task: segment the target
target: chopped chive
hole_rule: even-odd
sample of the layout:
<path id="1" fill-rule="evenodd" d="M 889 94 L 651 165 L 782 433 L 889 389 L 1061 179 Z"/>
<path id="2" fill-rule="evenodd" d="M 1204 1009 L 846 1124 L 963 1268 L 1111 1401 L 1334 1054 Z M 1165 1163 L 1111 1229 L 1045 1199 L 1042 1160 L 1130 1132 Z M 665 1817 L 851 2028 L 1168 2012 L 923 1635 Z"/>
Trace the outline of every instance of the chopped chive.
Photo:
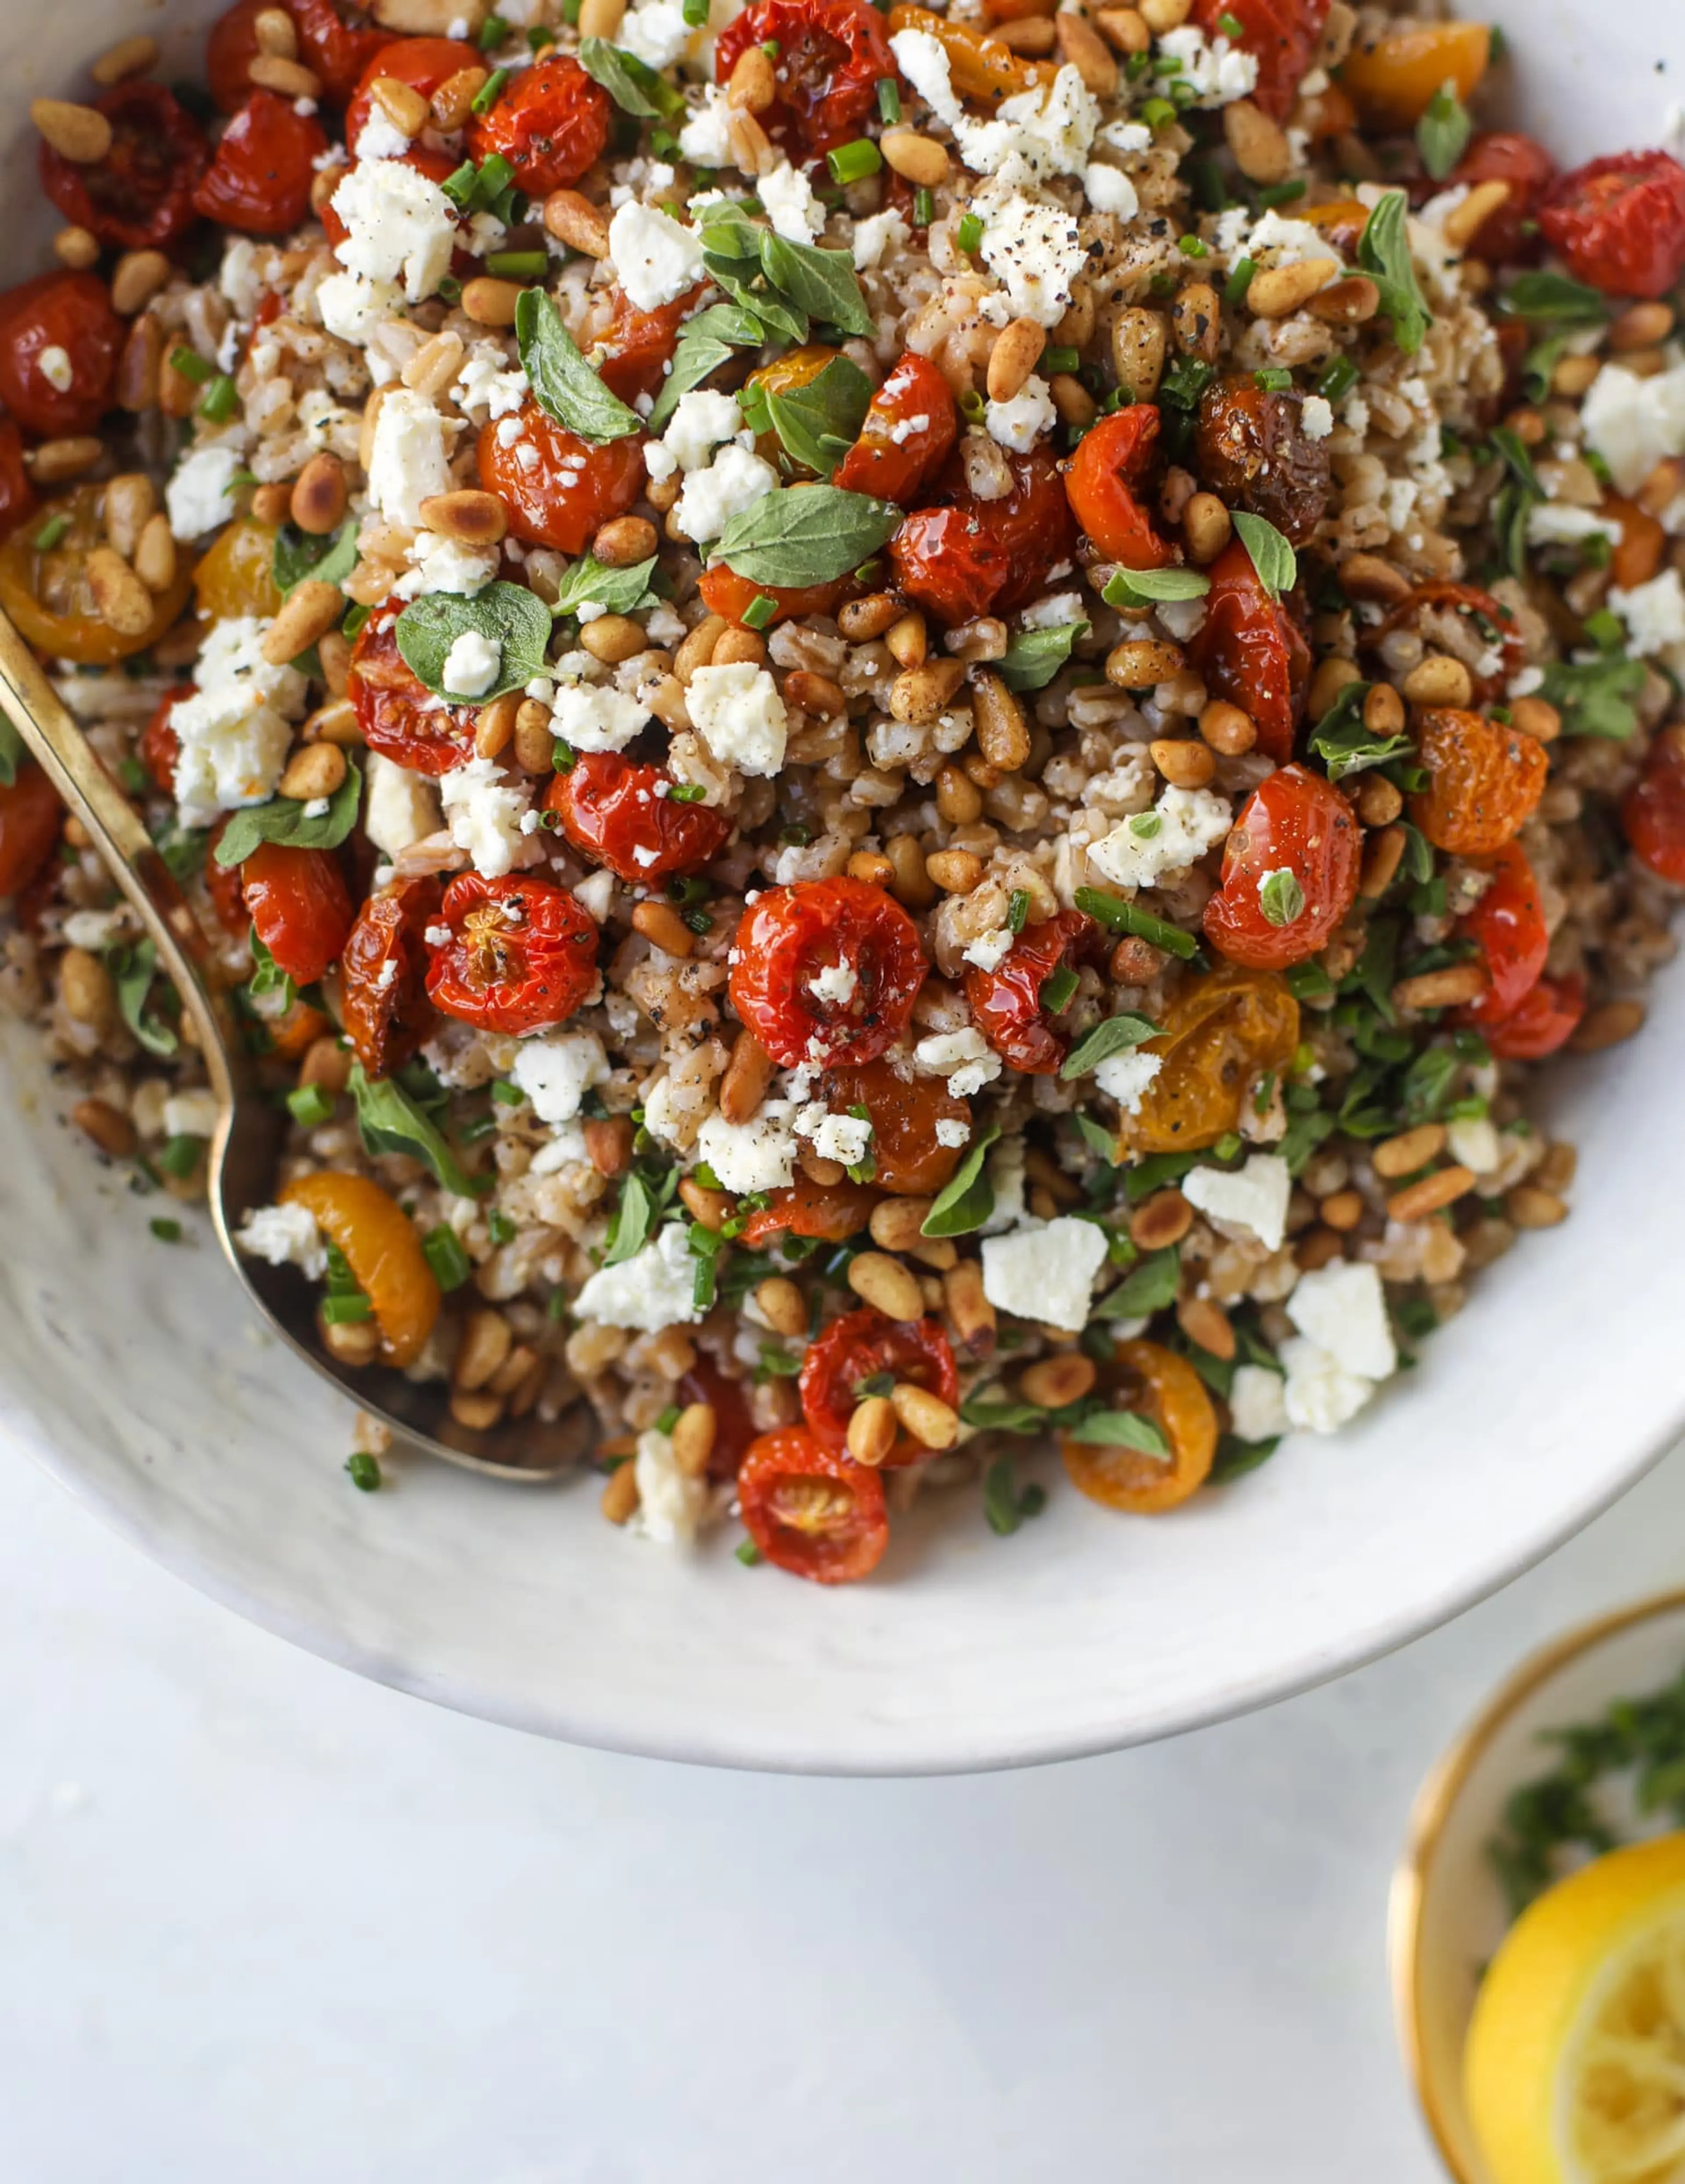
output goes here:
<path id="1" fill-rule="evenodd" d="M 1056 345 L 1044 348 L 1037 369 L 1043 374 L 1048 376 L 1076 373 L 1080 365 L 1079 353 L 1076 346 Z"/>
<path id="2" fill-rule="evenodd" d="M 1014 889 L 1009 896 L 1006 922 L 1008 929 L 1015 935 L 1022 933 L 1026 924 L 1031 900 L 1028 891 L 1024 889 Z"/>
<path id="3" fill-rule="evenodd" d="M 488 1215 L 487 1223 L 489 1234 L 493 1244 L 499 1246 L 505 1245 L 513 1241 L 517 1233 L 516 1224 L 511 1217 L 498 1209 L 492 1209 Z"/>
<path id="4" fill-rule="evenodd" d="M 826 162 L 834 180 L 840 185 L 848 185 L 878 173 L 883 164 L 878 146 L 870 139 L 862 137 L 844 144 L 826 153 Z"/>
<path id="5" fill-rule="evenodd" d="M 1154 97 L 1144 101 L 1139 109 L 1139 119 L 1150 128 L 1155 131 L 1176 120 L 1177 109 L 1170 99 L 1160 97 Z"/>
<path id="6" fill-rule="evenodd" d="M 421 1249 L 442 1291 L 452 1291 L 470 1279 L 472 1267 L 457 1234 L 448 1225 L 442 1223 L 433 1228 L 423 1240 Z"/>
<path id="7" fill-rule="evenodd" d="M 878 109 L 881 120 L 887 125 L 897 124 L 903 117 L 898 87 L 892 77 L 879 79 L 876 90 Z"/>
<path id="8" fill-rule="evenodd" d="M 695 803 L 703 801 L 707 794 L 705 787 L 699 783 L 677 783 L 669 790 L 670 800 L 683 803 Z"/>
<path id="9" fill-rule="evenodd" d="M 61 513 L 53 515 L 41 526 L 32 542 L 36 551 L 45 552 L 51 550 L 58 544 L 70 527 L 70 520 L 67 515 Z"/>
<path id="10" fill-rule="evenodd" d="M 437 292 L 442 300 L 452 306 L 460 302 L 462 292 L 462 283 L 455 276 L 448 274 L 442 276 L 437 285 Z"/>
<path id="11" fill-rule="evenodd" d="M 491 1095 L 494 1103 L 513 1107 L 526 1104 L 526 1095 L 518 1086 L 506 1080 L 498 1079 L 493 1082 L 491 1089 Z"/>
<path id="12" fill-rule="evenodd" d="M 150 1232 L 156 1240 L 166 1243 L 180 1242 L 183 1233 L 181 1223 L 175 1219 L 160 1217 L 153 1218 L 149 1223 Z"/>
<path id="13" fill-rule="evenodd" d="M 536 25 L 529 28 L 526 34 L 529 47 L 536 54 L 556 42 L 554 30 L 548 25 Z M 561 12 L 564 20 L 570 25 L 576 25 L 581 8 L 581 0 L 562 0 Z"/>
<path id="14" fill-rule="evenodd" d="M 681 1407 L 676 1404 L 669 1406 L 656 1420 L 655 1430 L 665 1435 L 670 1435 L 681 1414 Z"/>
<path id="15" fill-rule="evenodd" d="M 753 1567 L 758 1565 L 763 1558 L 759 1549 L 752 1539 L 745 1539 L 739 1543 L 734 1551 L 735 1557 L 746 1567 Z M 880 90 L 883 87 L 881 82 Z"/>
<path id="16" fill-rule="evenodd" d="M 960 409 L 969 423 L 982 423 L 986 415 L 986 405 L 983 396 L 974 388 L 966 390 L 960 397 Z"/>
<path id="17" fill-rule="evenodd" d="M 743 610 L 742 620 L 744 627 L 755 631 L 765 629 L 776 616 L 779 608 L 776 600 L 764 593 L 756 596 Z"/>
<path id="18" fill-rule="evenodd" d="M 354 1486 L 363 1492 L 372 1492 L 379 1490 L 383 1480 L 378 1460 L 366 1451 L 354 1451 L 347 1459 L 345 1468 Z"/>
<path id="19" fill-rule="evenodd" d="M 761 50 L 776 64 L 781 56 L 781 46 L 780 41 L 776 38 L 769 38 L 761 42 Z"/>
<path id="20" fill-rule="evenodd" d="M 1269 208 L 1295 202 L 1304 196 L 1307 187 L 1306 181 L 1301 177 L 1260 188 L 1259 194 L 1260 204 Z"/>
<path id="21" fill-rule="evenodd" d="M 1225 10 L 1217 17 L 1216 26 L 1218 31 L 1232 41 L 1237 41 L 1243 36 L 1244 27 L 1241 21 L 1231 12 Z"/>
<path id="22" fill-rule="evenodd" d="M 305 1128 L 314 1128 L 329 1120 L 333 1113 L 333 1099 L 320 1084 L 310 1084 L 298 1086 L 286 1095 L 286 1105 L 295 1122 Z"/>
<path id="23" fill-rule="evenodd" d="M 1201 238 L 1193 234 L 1184 234 L 1178 238 L 1177 248 L 1182 255 L 1191 258 L 1202 258 L 1209 254 L 1208 247 Z"/>
<path id="24" fill-rule="evenodd" d="M 709 14 L 709 0 L 683 0 L 681 13 L 683 20 L 688 27 L 695 28 L 706 25 Z"/>
<path id="25" fill-rule="evenodd" d="M 928 228 L 934 219 L 934 194 L 929 187 L 920 187 L 914 192 L 913 217 L 915 227 Z"/>
<path id="26" fill-rule="evenodd" d="M 1254 259 L 1243 256 L 1233 266 L 1225 284 L 1224 294 L 1226 301 L 1237 306 L 1243 302 L 1258 268 Z"/>
<path id="27" fill-rule="evenodd" d="M 485 115 L 496 103 L 508 83 L 509 73 L 507 69 L 499 68 L 492 73 L 471 101 L 471 111 L 479 115 Z"/>
<path id="28" fill-rule="evenodd" d="M 145 766 L 136 758 L 130 756 L 124 759 L 118 767 L 120 783 L 129 795 L 138 797 L 147 794 L 152 788 L 152 780 Z"/>
<path id="29" fill-rule="evenodd" d="M 577 755 L 571 745 L 561 738 L 556 738 L 553 744 L 551 764 L 554 772 L 562 773 L 570 772 L 576 763 Z"/>
<path id="30" fill-rule="evenodd" d="M 1348 356 L 1337 355 L 1331 359 L 1319 376 L 1316 383 L 1317 392 L 1332 403 L 1339 401 L 1357 384 L 1360 376 L 1359 369 Z"/>
<path id="31" fill-rule="evenodd" d="M 1254 384 L 1263 391 L 1277 393 L 1289 391 L 1293 384 L 1292 370 L 1284 367 L 1266 367 L 1254 370 L 1253 376 Z"/>
<path id="32" fill-rule="evenodd" d="M 487 272 L 492 276 L 518 281 L 541 280 L 547 272 L 549 262 L 548 254 L 542 250 L 514 250 L 491 254 L 485 261 Z"/>
<path id="33" fill-rule="evenodd" d="M 199 404 L 199 413 L 211 422 L 219 423 L 228 422 L 240 406 L 240 398 L 234 378 L 226 375 L 218 375 L 211 380 Z"/>
<path id="34" fill-rule="evenodd" d="M 168 360 L 172 369 L 197 385 L 203 385 L 217 376 L 214 365 L 201 357 L 192 349 L 184 345 L 179 345 L 170 352 Z"/>
<path id="35" fill-rule="evenodd" d="M 358 1292 L 328 1295 L 322 1300 L 319 1307 L 320 1315 L 325 1324 L 332 1325 L 364 1323 L 373 1318 L 373 1306 L 366 1295 Z"/>
<path id="36" fill-rule="evenodd" d="M 480 31 L 477 42 L 481 50 L 488 53 L 496 49 L 510 35 L 510 26 L 495 13 L 488 15 Z"/>
<path id="37" fill-rule="evenodd" d="M 155 1157 L 155 1163 L 159 1170 L 178 1179 L 183 1179 L 191 1175 L 197 1166 L 203 1140 L 190 1135 L 178 1134 L 170 1139 L 164 1148 Z"/>
<path id="38" fill-rule="evenodd" d="M 979 248 L 984 234 L 984 223 L 976 214 L 969 213 L 963 215 L 959 225 L 957 237 L 959 249 L 965 254 L 974 254 Z"/>
<path id="39" fill-rule="evenodd" d="M 1061 966 L 1043 982 L 1039 994 L 1040 1006 L 1046 1013 L 1057 1016 L 1066 1009 L 1076 994 L 1080 983 L 1077 973 L 1067 966 Z"/>

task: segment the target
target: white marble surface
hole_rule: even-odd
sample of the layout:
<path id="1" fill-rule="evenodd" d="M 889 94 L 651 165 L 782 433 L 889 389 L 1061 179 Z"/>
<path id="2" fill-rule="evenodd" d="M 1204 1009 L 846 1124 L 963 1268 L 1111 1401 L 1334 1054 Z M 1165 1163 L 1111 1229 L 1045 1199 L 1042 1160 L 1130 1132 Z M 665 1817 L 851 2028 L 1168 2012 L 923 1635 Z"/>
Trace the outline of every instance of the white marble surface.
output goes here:
<path id="1" fill-rule="evenodd" d="M 1175 2184 L 1430 2184 L 1438 2176 L 1395 2060 L 1382 1953 L 1386 1883 L 1416 1779 L 1467 1711 L 1521 1650 L 1590 1610 L 1679 1580 L 1685 1535 L 1685 1451 L 1551 1562 L 1454 1626 L 1332 1687 L 1182 1741 L 1062 1768 L 985 1779 L 842 1783 L 711 1774 L 554 1747 L 432 1710 L 321 1664 L 214 1608 L 114 1540 L 31 1468 L 0 1465 L 0 2176 L 24 2184 L 1004 2184 L 1159 2177 Z"/>

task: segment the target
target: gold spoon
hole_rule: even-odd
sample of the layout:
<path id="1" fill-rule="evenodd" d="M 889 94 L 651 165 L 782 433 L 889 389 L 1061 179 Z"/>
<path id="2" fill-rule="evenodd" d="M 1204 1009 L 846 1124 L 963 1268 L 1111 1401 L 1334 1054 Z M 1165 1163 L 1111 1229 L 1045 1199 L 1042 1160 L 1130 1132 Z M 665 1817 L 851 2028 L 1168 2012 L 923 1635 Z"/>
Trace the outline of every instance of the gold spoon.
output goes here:
<path id="1" fill-rule="evenodd" d="M 259 1089 L 225 989 L 213 974 L 209 951 L 198 921 L 135 811 L 110 777 L 10 620 L 0 612 L 0 705 L 66 805 L 81 821 L 156 947 L 160 967 L 173 982 L 193 1023 L 220 1112 L 209 1151 L 208 1201 L 219 1243 L 249 1299 L 297 1354 L 407 1443 L 448 1462 L 498 1477 L 530 1482 L 550 1478 L 573 1466 L 593 1439 L 587 1406 L 576 1406 L 557 1421 L 506 1420 L 485 1431 L 470 1431 L 450 1417 L 445 1383 L 413 1382 L 388 1368 L 344 1368 L 321 1349 L 316 1334 L 314 1292 L 298 1269 L 248 1259 L 234 1245 L 234 1233 L 251 1211 L 272 1201 L 286 1123 Z"/>

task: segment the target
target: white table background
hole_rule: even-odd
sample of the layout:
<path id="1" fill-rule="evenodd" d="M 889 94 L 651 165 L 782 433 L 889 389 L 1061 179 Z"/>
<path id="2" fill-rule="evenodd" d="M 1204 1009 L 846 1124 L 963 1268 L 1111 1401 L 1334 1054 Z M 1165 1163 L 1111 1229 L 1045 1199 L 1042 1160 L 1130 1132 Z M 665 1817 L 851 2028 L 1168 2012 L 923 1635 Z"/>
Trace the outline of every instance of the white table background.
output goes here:
<path id="1" fill-rule="evenodd" d="M 1449 1628 L 1324 1691 L 1176 1743 L 1035 1773 L 923 1782 L 833 1782 L 720 1774 L 554 1747 L 429 1708 L 314 1661 L 214 1607 L 108 1536 L 46 1478 L 14 1459 L 0 1464 L 0 2177 L 16 2184 L 1432 2184 L 1438 2176 L 1395 2058 L 1382 1953 L 1386 1890 L 1411 1793 L 1434 1753 L 1521 1651 L 1593 1610 L 1678 1581 L 1685 1560 L 1685 1451 L 1549 1563 Z"/>

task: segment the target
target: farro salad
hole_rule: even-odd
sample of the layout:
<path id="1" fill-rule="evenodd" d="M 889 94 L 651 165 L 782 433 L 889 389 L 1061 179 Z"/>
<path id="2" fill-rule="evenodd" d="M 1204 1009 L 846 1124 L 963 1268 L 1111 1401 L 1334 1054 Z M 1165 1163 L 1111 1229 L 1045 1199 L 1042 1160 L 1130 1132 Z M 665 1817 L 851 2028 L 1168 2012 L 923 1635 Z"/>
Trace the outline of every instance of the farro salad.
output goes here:
<path id="1" fill-rule="evenodd" d="M 897 1513 L 932 1487 L 1005 1534 L 1043 1505 L 1014 1467 L 1049 1438 L 1080 1490 L 1114 1511 L 1157 1513 L 1358 1412 L 1521 1232 L 1561 1222 L 1575 1157 L 1528 1117 L 1537 1062 L 1631 1037 L 1685 863 L 1685 373 L 1672 300 L 1685 266 L 1685 168 L 1654 150 L 1558 173 L 1547 148 L 1476 119 L 1505 56 L 1487 27 L 1326 0 L 956 0 L 948 11 L 844 0 L 239 0 L 209 33 L 206 91 L 160 81 L 145 36 L 96 61 L 91 97 L 34 106 L 60 265 L 0 297 L 0 602 L 41 654 L 202 912 L 291 1135 L 275 1203 L 250 1208 L 240 1245 L 318 1288 L 320 1342 L 342 1365 L 443 1383 L 457 1432 L 592 1414 L 604 1515 L 671 1543 L 740 1524 L 738 1554 L 831 1584 L 871 1571 Z M 70 1119 L 142 1190 L 199 1198 L 214 1106 L 177 1002 L 88 842 L 14 744 L 0 795 L 6 992 L 75 1089 Z M 349 1468 L 375 1486 L 386 1451 L 368 1430 Z"/>

